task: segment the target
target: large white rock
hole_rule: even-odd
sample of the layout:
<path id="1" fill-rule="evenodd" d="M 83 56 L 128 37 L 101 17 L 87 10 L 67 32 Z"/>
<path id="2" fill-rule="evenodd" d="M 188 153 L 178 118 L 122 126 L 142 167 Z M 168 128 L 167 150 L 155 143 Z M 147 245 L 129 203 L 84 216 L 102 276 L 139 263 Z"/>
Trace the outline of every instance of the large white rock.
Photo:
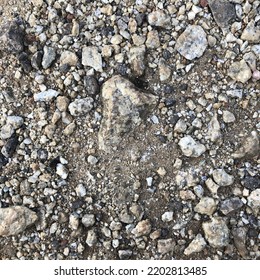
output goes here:
<path id="1" fill-rule="evenodd" d="M 84 46 L 82 53 L 82 64 L 85 66 L 89 66 L 95 69 L 96 71 L 101 72 L 102 72 L 102 57 L 100 53 L 99 52 L 97 47 L 89 46 L 85 47 Z"/>
<path id="2" fill-rule="evenodd" d="M 35 94 L 34 95 L 34 100 L 35 102 L 39 102 L 41 101 L 46 102 L 50 101 L 55 98 L 59 95 L 59 92 L 55 90 L 51 89 Z"/>
<path id="3" fill-rule="evenodd" d="M 202 155 L 206 150 L 206 148 L 204 145 L 197 142 L 190 136 L 189 135 L 180 139 L 179 143 L 178 143 L 181 149 L 183 154 L 188 157 L 198 157 Z"/>

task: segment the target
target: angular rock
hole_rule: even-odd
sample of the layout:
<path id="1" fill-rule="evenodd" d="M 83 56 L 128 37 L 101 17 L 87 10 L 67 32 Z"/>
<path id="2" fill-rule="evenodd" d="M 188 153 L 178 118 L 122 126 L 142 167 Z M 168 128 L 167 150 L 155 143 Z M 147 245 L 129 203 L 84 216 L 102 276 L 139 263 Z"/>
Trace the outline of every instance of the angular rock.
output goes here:
<path id="1" fill-rule="evenodd" d="M 77 64 L 78 60 L 78 58 L 76 54 L 70 51 L 65 51 L 63 52 L 62 53 L 60 59 L 60 63 L 61 65 L 66 64 L 71 66 L 75 66 Z"/>
<path id="2" fill-rule="evenodd" d="M 4 208 L 0 208 L 0 236 L 5 236 L 16 235 L 22 232 L 28 227 L 36 222 L 37 218 L 37 214 L 26 207 L 22 206 L 11 206 L 13 207 Z"/>
<path id="3" fill-rule="evenodd" d="M 95 216 L 92 214 L 85 214 L 82 218 L 82 224 L 87 228 L 93 226 L 95 223 Z"/>
<path id="4" fill-rule="evenodd" d="M 229 111 L 225 110 L 223 112 L 223 121 L 226 123 L 230 123 L 235 122 L 236 119 L 235 118 L 234 114 Z"/>
<path id="5" fill-rule="evenodd" d="M 142 76 L 144 72 L 145 68 L 145 57 L 146 49 L 144 45 L 143 46 L 133 47 L 130 49 L 129 54 L 129 62 L 131 66 L 132 72 L 133 70 L 134 75 L 138 76 Z"/>
<path id="6" fill-rule="evenodd" d="M 230 66 L 227 71 L 228 76 L 229 76 L 234 80 L 238 82 L 246 83 L 252 76 L 252 73 L 250 68 L 247 64 L 243 58 L 241 61 L 235 62 L 232 64 Z"/>
<path id="7" fill-rule="evenodd" d="M 247 229 L 244 227 L 237 227 L 232 230 L 232 233 L 235 246 L 237 249 L 240 255 L 244 258 L 246 258 L 248 254 L 247 246 L 246 245 Z"/>
<path id="8" fill-rule="evenodd" d="M 259 43 L 260 41 L 260 29 L 258 25 L 256 24 L 255 24 L 254 20 L 251 20 L 247 25 L 243 31 L 241 37 L 241 39 L 249 42 L 250 43 Z"/>
<path id="9" fill-rule="evenodd" d="M 208 44 L 206 34 L 202 27 L 197 25 L 189 25 L 185 30 L 179 37 L 176 42 L 176 48 L 179 53 L 187 59 L 190 60 L 201 57 L 206 49 Z"/>
<path id="10" fill-rule="evenodd" d="M 229 242 L 229 230 L 226 224 L 225 220 L 219 217 L 215 218 L 212 218 L 210 222 L 203 222 L 202 226 L 205 236 L 206 239 L 212 247 L 217 248 L 225 246 L 227 246 Z"/>
<path id="11" fill-rule="evenodd" d="M 82 64 L 85 66 L 89 66 L 95 69 L 96 71 L 101 72 L 102 72 L 102 57 L 100 53 L 99 52 L 97 47 L 87 46 L 88 47 L 84 47 L 82 53 Z"/>
<path id="12" fill-rule="evenodd" d="M 171 238 L 167 239 L 162 239 L 158 240 L 157 247 L 158 252 L 161 254 L 165 254 L 173 251 L 176 244 L 174 240 Z"/>
<path id="13" fill-rule="evenodd" d="M 159 64 L 159 75 L 160 81 L 167 81 L 171 76 L 172 72 L 170 66 L 169 67 L 164 59 L 160 59 Z"/>
<path id="14" fill-rule="evenodd" d="M 218 186 L 211 178 L 208 178 L 205 183 L 207 187 L 211 192 L 213 195 L 217 195 L 217 192 L 219 188 L 219 184 Z"/>
<path id="15" fill-rule="evenodd" d="M 88 113 L 92 110 L 94 101 L 93 98 L 89 97 L 87 97 L 85 98 L 77 99 L 69 104 L 68 108 L 71 115 L 75 116 L 79 116 L 84 115 Z"/>
<path id="16" fill-rule="evenodd" d="M 234 181 L 234 177 L 233 176 L 226 173 L 224 169 L 217 169 L 213 171 L 213 178 L 216 183 L 220 186 L 227 186 L 232 185 Z"/>
<path id="17" fill-rule="evenodd" d="M 225 215 L 227 215 L 239 209 L 243 206 L 243 202 L 237 197 L 235 197 L 233 198 L 227 199 L 222 202 L 221 201 L 220 211 Z"/>
<path id="18" fill-rule="evenodd" d="M 140 221 L 132 231 L 132 234 L 136 235 L 135 236 L 135 237 L 139 237 L 144 235 L 148 235 L 151 231 L 151 224 L 149 220 L 147 219 L 145 220 Z"/>
<path id="19" fill-rule="evenodd" d="M 54 61 L 56 57 L 56 52 L 54 48 L 46 46 L 44 46 L 44 51 L 42 61 L 42 65 L 43 69 L 46 69 L 50 67 Z"/>
<path id="20" fill-rule="evenodd" d="M 14 133 L 7 141 L 3 147 L 2 146 L 1 152 L 5 157 L 10 158 L 12 157 L 15 152 L 16 149 L 19 143 L 17 135 Z"/>
<path id="21" fill-rule="evenodd" d="M 37 70 L 39 70 L 40 69 L 42 64 L 43 53 L 42 51 L 38 51 L 34 53 L 31 58 L 31 63 L 32 67 L 36 69 Z"/>
<path id="22" fill-rule="evenodd" d="M 257 189 L 251 192 L 248 198 L 247 197 L 248 202 L 248 206 L 257 214 L 259 212 L 260 206 L 260 188 Z"/>
<path id="23" fill-rule="evenodd" d="M 181 138 L 178 144 L 179 144 L 183 154 L 188 157 L 198 157 L 202 155 L 206 150 L 206 148 L 204 145 L 197 142 L 190 136 L 186 136 L 182 138 Z"/>
<path id="24" fill-rule="evenodd" d="M 119 250 L 118 253 L 118 255 L 121 260 L 126 260 L 131 258 L 129 257 L 131 257 L 133 253 L 132 250 Z"/>
<path id="25" fill-rule="evenodd" d="M 252 177 L 254 176 L 247 176 L 243 179 L 242 183 L 244 187 L 252 191 L 253 190 L 254 190 L 260 187 L 260 177 L 258 176 Z"/>
<path id="26" fill-rule="evenodd" d="M 200 201 L 194 208 L 195 211 L 201 214 L 212 215 L 215 211 L 217 207 L 217 205 L 214 199 L 209 197 L 202 197 Z"/>
<path id="27" fill-rule="evenodd" d="M 148 47 L 146 48 L 155 49 L 157 48 L 160 47 L 160 41 L 159 34 L 157 30 L 152 30 L 147 33 L 146 45 Z"/>
<path id="28" fill-rule="evenodd" d="M 0 138 L 4 140 L 8 139 L 13 135 L 14 131 L 14 130 L 13 126 L 9 124 L 5 124 L 5 125 L 1 127 L 0 134 Z"/>
<path id="29" fill-rule="evenodd" d="M 212 12 L 214 18 L 219 27 L 224 28 L 230 26 L 233 20 L 234 21 L 236 18 L 236 14 L 235 5 L 229 1 L 225 0 L 208 0 L 208 2 L 210 9 Z"/>
<path id="30" fill-rule="evenodd" d="M 170 29 L 171 27 L 171 20 L 170 16 L 163 11 L 161 10 L 157 10 L 148 14 L 148 23 L 152 26 L 160 27 Z"/>
<path id="31" fill-rule="evenodd" d="M 252 131 L 250 135 L 247 137 L 246 137 L 241 146 L 236 152 L 232 154 L 232 157 L 236 159 L 245 158 L 251 158 L 259 154 L 260 148 L 259 137 L 256 131 Z"/>
<path id="32" fill-rule="evenodd" d="M 32 68 L 31 61 L 28 55 L 24 52 L 23 51 L 20 55 L 19 53 L 18 59 L 25 73 L 28 73 L 32 71 Z"/>
<path id="33" fill-rule="evenodd" d="M 5 157 L 0 151 L 0 171 L 2 167 L 3 168 L 5 165 L 9 164 L 7 163 L 9 162 L 7 157 Z"/>
<path id="34" fill-rule="evenodd" d="M 18 129 L 19 128 L 23 125 L 24 121 L 24 119 L 22 117 L 18 116 L 8 116 L 6 122 L 7 124 L 11 125 L 14 129 Z"/>
<path id="35" fill-rule="evenodd" d="M 63 164 L 59 163 L 58 163 L 56 167 L 56 174 L 57 174 L 63 179 L 67 179 L 69 173 L 67 169 Z"/>
<path id="36" fill-rule="evenodd" d="M 184 254 L 188 256 L 194 253 L 196 253 L 200 252 L 205 248 L 207 244 L 205 240 L 202 236 L 201 234 L 198 234 L 184 251 Z"/>
<path id="37" fill-rule="evenodd" d="M 95 231 L 92 229 L 90 230 L 89 230 L 87 235 L 86 242 L 89 247 L 93 247 L 97 242 L 98 238 L 97 240 L 97 235 Z"/>
<path id="38" fill-rule="evenodd" d="M 217 114 L 214 114 L 214 115 L 209 123 L 208 128 L 208 135 L 209 139 L 213 142 L 220 141 L 222 140 L 222 135 L 220 125 L 217 118 Z"/>
<path id="39" fill-rule="evenodd" d="M 35 94 L 34 95 L 34 101 L 37 102 L 48 102 L 55 98 L 59 95 L 59 92 L 55 90 L 51 89 Z"/>
<path id="40" fill-rule="evenodd" d="M 94 95 L 98 94 L 100 89 L 97 79 L 93 76 L 86 76 L 84 79 L 84 85 L 86 90 L 88 94 L 93 95 Z"/>
<path id="41" fill-rule="evenodd" d="M 141 123 L 141 119 L 146 116 L 155 105 L 157 101 L 156 97 L 150 94 L 144 93 L 140 91 L 130 82 L 126 79 L 118 75 L 111 78 L 103 84 L 102 92 L 103 110 L 103 117 L 98 135 L 99 143 L 99 148 L 108 152 L 114 147 L 117 147 L 125 134 L 130 132 Z"/>

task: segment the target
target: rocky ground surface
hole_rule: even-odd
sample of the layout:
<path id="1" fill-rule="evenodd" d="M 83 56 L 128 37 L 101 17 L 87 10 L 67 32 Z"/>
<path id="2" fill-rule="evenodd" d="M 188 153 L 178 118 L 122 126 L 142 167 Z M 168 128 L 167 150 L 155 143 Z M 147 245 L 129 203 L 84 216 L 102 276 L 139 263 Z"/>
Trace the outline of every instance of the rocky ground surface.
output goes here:
<path id="1" fill-rule="evenodd" d="M 259 153 L 260 29 L 260 0 L 161 0 L 98 0 L 58 0 L 0 1 L 0 243 L 0 259 L 259 259 L 259 214 L 260 202 Z"/>

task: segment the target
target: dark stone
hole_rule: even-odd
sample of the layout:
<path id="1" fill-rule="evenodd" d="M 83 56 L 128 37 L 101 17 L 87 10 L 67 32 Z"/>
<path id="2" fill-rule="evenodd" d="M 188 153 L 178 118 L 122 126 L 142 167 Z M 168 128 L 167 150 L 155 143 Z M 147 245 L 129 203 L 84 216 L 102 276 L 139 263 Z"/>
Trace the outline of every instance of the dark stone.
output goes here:
<path id="1" fill-rule="evenodd" d="M 228 27 L 236 18 L 236 14 L 235 5 L 226 0 L 208 0 L 208 3 L 211 11 L 215 20 L 219 27 L 224 28 L 224 27 Z"/>
<path id="2" fill-rule="evenodd" d="M 239 209 L 243 206 L 243 202 L 237 197 L 235 197 L 233 198 L 224 200 L 221 204 L 220 209 L 220 210 L 224 215 L 228 215 L 230 213 L 235 211 Z"/>
<path id="3" fill-rule="evenodd" d="M 131 79 L 131 83 L 132 81 L 134 85 L 138 88 L 143 90 L 147 89 L 149 85 L 148 82 L 140 78 L 134 77 L 136 78 Z"/>
<path id="4" fill-rule="evenodd" d="M 8 158 L 11 158 L 15 152 L 17 147 L 19 143 L 18 138 L 16 134 L 13 134 L 7 141 L 5 145 L 3 146 L 2 150 L 2 154 Z"/>
<path id="5" fill-rule="evenodd" d="M 162 238 L 166 238 L 168 236 L 169 232 L 170 231 L 166 228 L 162 228 L 161 231 L 160 237 Z"/>
<path id="6" fill-rule="evenodd" d="M 247 176 L 247 178 L 246 176 L 242 182 L 245 188 L 246 188 L 250 190 L 254 190 L 260 187 L 260 177 L 258 176 L 253 177 L 251 176 Z"/>
<path id="7" fill-rule="evenodd" d="M 22 52 L 18 57 L 18 59 L 25 73 L 28 73 L 32 71 L 32 68 L 30 60 L 28 55 L 24 52 Z"/>
<path id="8" fill-rule="evenodd" d="M 8 158 L 6 158 L 1 152 L 0 154 L 0 169 L 8 163 Z"/>
<path id="9" fill-rule="evenodd" d="M 164 103 L 165 103 L 166 108 L 167 107 L 171 107 L 175 105 L 176 104 L 176 100 L 172 98 L 167 98 Z"/>
<path id="10" fill-rule="evenodd" d="M 93 95 L 94 95 L 98 94 L 100 89 L 99 86 L 98 82 L 94 76 L 87 76 L 84 78 L 84 82 L 85 88 L 88 94 Z"/>
<path id="11" fill-rule="evenodd" d="M 163 51 L 162 55 L 165 60 L 169 60 L 171 57 L 171 53 L 167 50 L 166 49 L 164 50 Z"/>
<path id="12" fill-rule="evenodd" d="M 65 73 L 67 73 L 70 69 L 71 68 L 69 64 L 64 64 L 60 66 L 60 72 Z"/>
<path id="13" fill-rule="evenodd" d="M 232 233 L 235 246 L 237 249 L 240 255 L 244 258 L 247 256 L 248 252 L 246 246 L 246 241 L 247 229 L 243 227 L 239 227 L 237 228 L 233 228 Z"/>
<path id="14" fill-rule="evenodd" d="M 157 137 L 161 143 L 166 143 L 167 141 L 167 137 L 163 135 L 157 135 Z"/>
<path id="15" fill-rule="evenodd" d="M 49 165 L 52 169 L 56 169 L 57 164 L 60 163 L 60 157 L 55 157 L 57 158 L 52 159 L 49 164 Z"/>
<path id="16" fill-rule="evenodd" d="M 32 67 L 38 70 L 41 68 L 42 59 L 43 55 L 43 52 L 41 51 L 37 51 L 31 58 L 31 63 Z"/>
<path id="17" fill-rule="evenodd" d="M 5 182 L 9 179 L 5 176 L 0 176 L 0 184 L 6 183 Z"/>
<path id="18" fill-rule="evenodd" d="M 13 22 L 10 27 L 8 33 L 9 43 L 9 47 L 11 51 L 15 53 L 19 53 L 23 51 L 24 49 L 24 39 L 25 33 L 23 28 L 17 22 Z"/>
<path id="19" fill-rule="evenodd" d="M 188 84 L 181 84 L 179 87 L 180 90 L 182 91 L 186 91 L 188 88 Z"/>
<path id="20" fill-rule="evenodd" d="M 175 92 L 175 88 L 171 85 L 165 85 L 164 89 L 164 93 L 167 94 L 173 94 Z"/>
<path id="21" fill-rule="evenodd" d="M 117 70 L 118 74 L 123 75 L 121 76 L 126 76 L 127 74 L 128 66 L 127 68 L 126 64 L 124 64 L 120 63 L 119 65 L 118 63 Z"/>
<path id="22" fill-rule="evenodd" d="M 137 24 L 139 27 L 142 26 L 146 16 L 144 15 L 146 14 L 139 13 L 137 14 L 135 19 L 136 19 Z"/>
<path id="23" fill-rule="evenodd" d="M 48 151 L 45 149 L 40 149 L 37 151 L 37 155 L 40 161 L 43 163 L 48 159 Z"/>
<path id="24" fill-rule="evenodd" d="M 73 210 L 78 210 L 76 209 L 80 208 L 85 204 L 84 201 L 83 201 L 79 199 L 77 200 L 76 200 L 72 202 L 72 206 L 71 206 Z"/>
<path id="25" fill-rule="evenodd" d="M 171 116 L 169 120 L 170 124 L 175 125 L 179 119 L 180 117 L 176 114 L 175 114 Z"/>
<path id="26" fill-rule="evenodd" d="M 110 35 L 113 36 L 115 33 L 114 28 L 111 26 L 105 26 L 107 27 L 103 27 L 101 31 L 102 35 L 104 35 L 106 37 Z"/>

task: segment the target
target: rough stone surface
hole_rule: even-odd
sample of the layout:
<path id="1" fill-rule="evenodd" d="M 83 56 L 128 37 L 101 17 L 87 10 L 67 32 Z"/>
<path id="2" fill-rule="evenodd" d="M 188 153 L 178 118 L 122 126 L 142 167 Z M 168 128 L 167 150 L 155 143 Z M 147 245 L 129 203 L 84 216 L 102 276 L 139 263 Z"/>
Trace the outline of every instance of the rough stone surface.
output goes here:
<path id="1" fill-rule="evenodd" d="M 176 48 L 179 53 L 187 59 L 190 60 L 201 57 L 206 49 L 208 44 L 207 41 L 206 34 L 202 27 L 197 25 L 189 25 L 185 30 L 179 37 L 177 40 L 176 44 Z"/>
<path id="2" fill-rule="evenodd" d="M 223 219 L 219 217 L 217 218 L 212 218 L 210 222 L 206 222 L 202 224 L 202 228 L 203 228 L 206 240 L 207 240 L 212 247 L 217 248 L 225 246 L 227 246 L 229 242 L 229 230 L 224 219 L 223 221 Z"/>
<path id="3" fill-rule="evenodd" d="M 214 115 L 209 123 L 208 128 L 208 135 L 209 139 L 213 142 L 220 141 L 222 140 L 222 135 L 220 126 L 219 122 L 217 118 L 217 114 L 214 114 Z"/>
<path id="4" fill-rule="evenodd" d="M 92 214 L 85 214 L 82 218 L 82 224 L 87 228 L 93 226 L 95 223 L 95 216 Z"/>
<path id="5" fill-rule="evenodd" d="M 158 240 L 157 247 L 158 252 L 161 254 L 166 254 L 173 251 L 176 244 L 174 240 L 171 238 L 167 239 L 162 239 Z"/>
<path id="6" fill-rule="evenodd" d="M 75 116 L 79 116 L 84 115 L 88 113 L 92 110 L 93 106 L 93 102 L 94 102 L 93 98 L 89 97 L 85 97 L 87 98 L 77 99 L 69 104 L 68 108 L 71 115 Z"/>
<path id="7" fill-rule="evenodd" d="M 238 82 L 246 83 L 252 76 L 252 73 L 250 68 L 245 61 L 245 60 L 241 59 L 243 60 L 236 62 L 232 63 L 227 72 L 228 76 L 229 76 L 234 80 Z"/>
<path id="8" fill-rule="evenodd" d="M 245 40 L 251 43 L 259 43 L 260 41 L 260 31 L 259 26 L 255 25 L 255 24 L 253 20 L 249 22 L 243 31 L 241 37 L 242 40 Z"/>
<path id="9" fill-rule="evenodd" d="M 26 207 L 22 206 L 11 206 L 13 207 L 4 208 L 0 208 L 0 236 L 5 236 L 16 235 L 22 232 L 28 227 L 35 223 L 37 219 L 37 214 Z"/>
<path id="10" fill-rule="evenodd" d="M 200 202 L 195 206 L 194 210 L 199 213 L 201 214 L 212 215 L 215 211 L 217 207 L 217 205 L 214 199 L 209 197 L 204 197 L 202 198 L 201 198 Z"/>
<path id="11" fill-rule="evenodd" d="M 137 237 L 143 236 L 144 235 L 148 235 L 151 231 L 151 224 L 149 220 L 143 220 L 139 222 L 133 230 L 132 233 Z"/>
<path id="12" fill-rule="evenodd" d="M 254 212 L 257 213 L 259 212 L 260 206 L 260 188 L 257 189 L 251 192 L 248 198 L 248 203 L 249 207 L 251 207 Z"/>
<path id="13" fill-rule="evenodd" d="M 100 53 L 99 52 L 97 47 L 84 47 L 82 53 L 82 64 L 85 66 L 89 66 L 95 69 L 96 71 L 101 72 L 102 72 L 102 57 Z"/>
<path id="14" fill-rule="evenodd" d="M 55 90 L 51 89 L 35 94 L 34 95 L 34 101 L 37 102 L 48 102 L 55 98 L 59 95 L 59 92 Z"/>
<path id="15" fill-rule="evenodd" d="M 43 69 L 46 69 L 50 67 L 56 58 L 56 50 L 54 48 L 45 46 L 43 50 L 44 50 L 43 56 L 42 59 L 42 65 Z"/>
<path id="16" fill-rule="evenodd" d="M 152 26 L 160 27 L 169 29 L 171 25 L 171 20 L 169 16 L 165 12 L 161 10 L 156 10 L 158 11 L 153 11 L 152 13 L 148 14 L 148 23 Z"/>
<path id="17" fill-rule="evenodd" d="M 62 52 L 60 59 L 60 63 L 61 65 L 63 64 L 67 64 L 71 66 L 75 66 L 77 64 L 78 60 L 78 58 L 76 54 L 70 51 L 66 51 Z"/>
<path id="18" fill-rule="evenodd" d="M 233 198 L 227 199 L 222 202 L 220 207 L 220 211 L 225 215 L 227 215 L 239 209 L 243 206 L 243 202 L 237 197 L 235 197 Z"/>
<path id="19" fill-rule="evenodd" d="M 149 113 L 149 110 L 155 106 L 157 99 L 153 95 L 144 93 L 135 88 L 133 84 L 126 79 L 120 76 L 115 76 L 104 83 L 102 90 L 103 112 L 103 118 L 99 133 L 99 148 L 103 150 L 109 151 L 112 146 L 117 146 L 120 142 L 123 135 L 130 132 L 133 128 L 141 123 L 142 116 Z"/>
<path id="20" fill-rule="evenodd" d="M 184 251 L 184 254 L 188 256 L 189 255 L 200 252 L 205 248 L 207 244 L 205 240 L 202 236 L 201 234 L 198 234 L 192 241 Z"/>
<path id="21" fill-rule="evenodd" d="M 213 171 L 213 178 L 216 183 L 220 186 L 227 186 L 232 185 L 234 181 L 234 177 L 233 176 L 226 173 L 224 169 L 217 169 Z"/>
<path id="22" fill-rule="evenodd" d="M 129 61 L 131 65 L 131 68 L 133 72 L 136 76 L 139 76 L 143 75 L 145 68 L 145 55 L 146 51 L 145 46 L 139 46 L 137 47 L 133 47 L 130 49 L 129 56 Z"/>
<path id="23" fill-rule="evenodd" d="M 201 156 L 206 150 L 206 148 L 204 145 L 197 142 L 190 136 L 186 136 L 182 138 L 181 138 L 179 142 L 179 145 L 181 149 L 183 154 L 188 157 L 197 157 Z"/>

